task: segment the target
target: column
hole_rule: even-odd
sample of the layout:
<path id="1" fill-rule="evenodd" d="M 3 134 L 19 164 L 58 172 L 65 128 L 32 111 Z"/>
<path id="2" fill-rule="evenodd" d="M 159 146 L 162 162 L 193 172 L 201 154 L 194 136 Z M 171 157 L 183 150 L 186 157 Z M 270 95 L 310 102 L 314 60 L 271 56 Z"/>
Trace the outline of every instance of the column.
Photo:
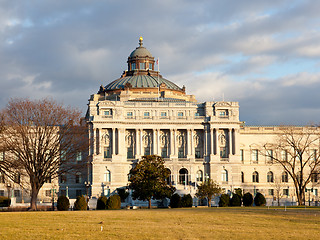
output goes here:
<path id="1" fill-rule="evenodd" d="M 92 154 L 96 154 L 96 129 L 93 128 L 93 145 Z"/>
<path id="2" fill-rule="evenodd" d="M 210 154 L 213 155 L 214 153 L 214 130 L 212 127 L 210 130 Z"/>
<path id="3" fill-rule="evenodd" d="M 139 143 L 139 130 L 137 129 L 135 129 L 135 139 L 136 137 L 135 144 L 135 155 L 140 155 L 139 146 L 138 141 Z"/>
<path id="4" fill-rule="evenodd" d="M 92 138 L 91 129 L 91 125 L 88 126 L 88 131 L 89 143 L 89 147 L 88 152 L 89 150 L 89 155 L 93 154 L 92 149 Z"/>
<path id="5" fill-rule="evenodd" d="M 190 141 L 191 143 L 190 134 L 191 134 L 190 129 L 187 129 L 186 131 L 187 135 L 187 139 L 186 150 L 186 155 L 188 155 L 186 156 L 191 155 L 191 150 Z"/>
<path id="6" fill-rule="evenodd" d="M 229 156 L 232 155 L 232 129 L 228 129 L 228 134 L 229 142 L 228 147 L 229 145 L 228 154 Z"/>
<path id="7" fill-rule="evenodd" d="M 116 153 L 116 145 L 115 147 L 116 143 L 116 138 L 115 133 L 116 131 L 115 130 L 117 129 L 113 128 L 112 129 L 112 155 L 115 155 Z"/>
<path id="8" fill-rule="evenodd" d="M 144 155 L 143 142 L 143 129 L 140 129 L 140 151 L 141 155 Z"/>
<path id="9" fill-rule="evenodd" d="M 215 128 L 215 155 L 219 155 L 219 129 L 217 128 Z"/>
<path id="10" fill-rule="evenodd" d="M 174 139 L 173 129 L 170 129 L 170 156 L 174 155 L 174 144 L 173 141 L 174 143 L 173 137 Z"/>
<path id="11" fill-rule="evenodd" d="M 156 139 L 157 131 L 156 129 L 153 129 L 153 133 L 152 131 L 153 135 L 152 150 L 152 151 L 154 155 L 158 155 L 157 148 L 157 140 L 156 142 L 157 137 Z"/>
<path id="12" fill-rule="evenodd" d="M 100 130 L 101 129 L 97 128 L 96 139 L 96 152 L 97 156 L 100 152 L 99 153 L 100 144 L 100 140 L 99 142 L 100 138 Z"/>
<path id="13" fill-rule="evenodd" d="M 161 156 L 160 141 L 160 129 L 157 129 L 157 151 L 159 156 Z"/>
<path id="14" fill-rule="evenodd" d="M 191 138 L 190 145 L 191 151 L 190 152 L 193 157 L 194 157 L 195 153 L 194 152 L 195 149 L 194 144 L 194 139 L 193 132 L 194 134 L 194 129 L 192 129 L 190 130 Z"/>
<path id="15" fill-rule="evenodd" d="M 174 129 L 174 135 L 173 133 L 174 138 L 173 138 L 174 152 L 175 157 L 177 154 L 177 142 L 176 144 L 177 131 L 178 130 Z"/>
<path id="16" fill-rule="evenodd" d="M 204 141 L 203 152 L 204 158 L 207 154 L 207 140 L 206 136 L 207 130 L 205 126 L 203 134 L 204 139 L 203 143 Z"/>

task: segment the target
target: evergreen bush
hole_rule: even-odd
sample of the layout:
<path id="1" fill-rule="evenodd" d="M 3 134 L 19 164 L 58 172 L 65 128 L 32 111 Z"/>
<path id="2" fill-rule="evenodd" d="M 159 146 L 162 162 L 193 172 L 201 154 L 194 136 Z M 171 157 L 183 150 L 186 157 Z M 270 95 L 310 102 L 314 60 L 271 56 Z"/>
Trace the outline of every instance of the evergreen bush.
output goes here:
<path id="1" fill-rule="evenodd" d="M 237 188 L 234 190 L 235 194 L 239 195 L 241 199 L 243 197 L 242 190 L 241 188 Z"/>
<path id="2" fill-rule="evenodd" d="M 263 194 L 262 194 L 258 192 L 255 197 L 254 200 L 255 205 L 258 206 L 265 206 L 266 204 L 266 200 Z"/>
<path id="3" fill-rule="evenodd" d="M 106 196 L 102 196 L 100 197 L 99 197 L 97 201 L 97 205 L 96 209 L 99 210 L 104 210 L 106 209 L 106 205 L 108 198 Z"/>
<path id="4" fill-rule="evenodd" d="M 173 208 L 180 208 L 181 206 L 181 198 L 179 194 L 176 193 L 172 195 L 170 199 L 170 207 Z"/>
<path id="5" fill-rule="evenodd" d="M 57 201 L 57 209 L 60 211 L 67 211 L 69 209 L 70 205 L 69 199 L 65 196 L 60 196 Z"/>
<path id="6" fill-rule="evenodd" d="M 251 193 L 248 192 L 244 194 L 243 199 L 243 205 L 247 207 L 250 206 L 252 206 L 253 202 L 253 197 Z"/>
<path id="7" fill-rule="evenodd" d="M 237 194 L 233 194 L 232 198 L 230 200 L 230 206 L 241 206 L 241 197 Z"/>
<path id="8" fill-rule="evenodd" d="M 117 188 L 117 192 L 121 199 L 121 202 L 125 202 L 126 199 L 129 195 L 129 193 L 126 188 Z"/>
<path id="9" fill-rule="evenodd" d="M 109 197 L 106 203 L 106 209 L 112 210 L 116 209 L 120 209 L 121 207 L 121 199 L 119 195 L 113 195 Z"/>
<path id="10" fill-rule="evenodd" d="M 87 210 L 87 203 L 84 196 L 78 196 L 76 199 L 75 203 L 74 204 L 74 210 Z"/>
<path id="11" fill-rule="evenodd" d="M 219 207 L 225 207 L 229 206 L 230 198 L 231 197 L 227 194 L 221 194 L 219 202 Z"/>
<path id="12" fill-rule="evenodd" d="M 3 196 L 0 196 L 0 207 L 9 207 L 11 203 L 11 199 L 7 197 Z"/>
<path id="13" fill-rule="evenodd" d="M 192 207 L 193 203 L 193 200 L 190 194 L 186 194 L 188 195 L 184 195 L 181 199 L 181 207 Z"/>

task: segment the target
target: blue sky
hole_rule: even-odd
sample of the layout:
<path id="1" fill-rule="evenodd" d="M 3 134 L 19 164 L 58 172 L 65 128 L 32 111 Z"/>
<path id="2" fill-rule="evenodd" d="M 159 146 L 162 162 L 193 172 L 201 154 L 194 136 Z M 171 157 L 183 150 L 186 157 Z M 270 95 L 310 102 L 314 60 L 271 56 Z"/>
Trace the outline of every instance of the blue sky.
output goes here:
<path id="1" fill-rule="evenodd" d="M 77 0 L 59 1 L 51 0 L 43 1 L 39 0 L 25 1 L 8 0 L 0 2 L 0 107 L 3 108 L 10 97 L 21 97 L 38 98 L 49 97 L 65 104 L 80 108 L 84 113 L 89 95 L 97 92 L 101 84 L 105 85 L 119 77 L 126 68 L 127 57 L 138 45 L 138 37 L 144 36 L 144 44 L 156 58 L 160 57 L 160 70 L 163 76 L 181 86 L 185 85 L 188 94 L 194 94 L 199 101 L 221 100 L 223 95 L 227 101 L 240 101 L 240 119 L 251 125 L 306 124 L 320 122 L 320 72 L 320 28 L 320 1 L 286 0 L 269 1 L 263 0 L 248 0 L 156 1 L 119 1 Z"/>

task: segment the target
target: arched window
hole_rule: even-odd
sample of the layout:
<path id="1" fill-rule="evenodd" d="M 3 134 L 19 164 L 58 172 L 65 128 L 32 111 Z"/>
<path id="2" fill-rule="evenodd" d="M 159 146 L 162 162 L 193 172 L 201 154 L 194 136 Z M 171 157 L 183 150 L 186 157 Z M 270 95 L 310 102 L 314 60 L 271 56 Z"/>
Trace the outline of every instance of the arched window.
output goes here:
<path id="1" fill-rule="evenodd" d="M 187 184 L 188 182 L 188 170 L 185 168 L 183 168 L 179 170 L 179 184 Z"/>
<path id="2" fill-rule="evenodd" d="M 196 179 L 198 182 L 202 182 L 203 180 L 203 172 L 200 170 L 198 170 L 196 175 Z"/>
<path id="3" fill-rule="evenodd" d="M 244 183 L 244 174 L 245 173 L 241 172 L 241 182 Z"/>
<path id="4" fill-rule="evenodd" d="M 75 183 L 81 183 L 81 173 L 76 173 L 75 179 Z"/>
<path id="5" fill-rule="evenodd" d="M 255 171 L 254 173 L 253 171 L 252 177 L 252 181 L 258 183 L 259 181 L 259 175 L 257 171 Z"/>
<path id="6" fill-rule="evenodd" d="M 225 169 L 223 169 L 221 173 L 221 178 L 222 182 L 228 182 L 228 171 Z"/>
<path id="7" fill-rule="evenodd" d="M 269 183 L 274 181 L 273 176 L 273 172 L 271 171 L 270 170 L 267 174 L 267 182 L 269 182 Z"/>
<path id="8" fill-rule="evenodd" d="M 105 173 L 104 174 L 104 182 L 111 182 L 111 174 L 110 170 L 107 169 Z"/>
<path id="9" fill-rule="evenodd" d="M 283 172 L 282 175 L 281 179 L 283 183 L 284 182 L 288 182 L 288 173 L 287 172 Z"/>

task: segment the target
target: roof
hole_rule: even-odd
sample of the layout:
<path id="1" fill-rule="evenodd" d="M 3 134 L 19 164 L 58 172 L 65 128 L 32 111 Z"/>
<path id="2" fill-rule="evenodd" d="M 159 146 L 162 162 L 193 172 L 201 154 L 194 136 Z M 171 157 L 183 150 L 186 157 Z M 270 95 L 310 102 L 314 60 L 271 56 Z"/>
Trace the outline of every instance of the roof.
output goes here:
<path id="1" fill-rule="evenodd" d="M 135 57 L 153 57 L 152 54 L 144 47 L 140 46 L 138 47 L 133 51 L 132 52 L 130 55 L 130 58 Z"/>
<path id="2" fill-rule="evenodd" d="M 168 89 L 169 89 L 181 91 L 183 90 L 175 84 L 168 80 L 161 77 L 159 77 L 159 84 L 158 82 L 158 78 L 154 76 L 144 75 L 136 75 L 134 76 L 128 76 L 120 78 L 106 85 L 105 90 L 109 91 L 107 90 L 123 89 L 124 87 L 127 83 L 131 84 L 132 89 L 133 88 L 155 88 L 159 86 L 157 85 L 164 83 Z"/>

